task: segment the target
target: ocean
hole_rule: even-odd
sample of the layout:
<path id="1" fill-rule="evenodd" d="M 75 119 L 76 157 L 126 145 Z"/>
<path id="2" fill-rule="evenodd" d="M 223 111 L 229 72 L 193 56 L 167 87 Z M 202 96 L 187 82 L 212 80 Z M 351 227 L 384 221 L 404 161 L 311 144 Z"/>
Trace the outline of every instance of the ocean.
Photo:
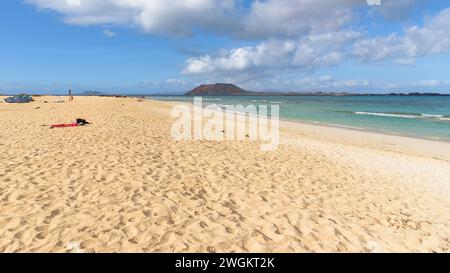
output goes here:
<path id="1" fill-rule="evenodd" d="M 237 96 L 211 97 L 203 97 L 203 105 L 216 104 L 220 106 L 241 104 L 242 105 L 278 104 L 280 108 L 280 118 L 295 121 L 353 128 L 356 129 L 377 131 L 392 134 L 396 134 L 447 141 L 450 141 L 450 96 L 340 96 Z M 153 96 L 148 98 L 157 100 L 187 102 L 193 101 L 193 97 L 187 96 Z"/>

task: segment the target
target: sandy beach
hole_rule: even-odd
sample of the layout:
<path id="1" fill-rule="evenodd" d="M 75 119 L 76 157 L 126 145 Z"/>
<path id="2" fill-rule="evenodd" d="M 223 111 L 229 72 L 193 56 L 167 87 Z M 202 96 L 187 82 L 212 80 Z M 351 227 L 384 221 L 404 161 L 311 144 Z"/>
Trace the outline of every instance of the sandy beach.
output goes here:
<path id="1" fill-rule="evenodd" d="M 76 97 L 74 103 L 54 103 L 56 97 L 37 97 L 31 104 L 0 104 L 0 252 L 450 252 L 450 144 L 441 142 L 285 121 L 281 122 L 281 144 L 275 152 L 262 152 L 257 141 L 173 141 L 170 130 L 174 120 L 170 115 L 172 103 L 131 98 Z M 49 129 L 48 125 L 71 122 L 78 118 L 84 118 L 93 123 L 85 127 Z"/>

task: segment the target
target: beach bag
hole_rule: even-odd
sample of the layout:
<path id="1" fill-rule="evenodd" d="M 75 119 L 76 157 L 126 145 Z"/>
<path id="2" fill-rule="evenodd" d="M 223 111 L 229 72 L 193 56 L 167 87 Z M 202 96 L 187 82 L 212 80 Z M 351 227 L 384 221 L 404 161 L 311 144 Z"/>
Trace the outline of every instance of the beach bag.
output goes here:
<path id="1" fill-rule="evenodd" d="M 76 124 L 79 124 L 77 125 L 82 126 L 90 124 L 90 122 L 86 121 L 88 120 L 78 118 L 77 120 L 76 118 Z"/>

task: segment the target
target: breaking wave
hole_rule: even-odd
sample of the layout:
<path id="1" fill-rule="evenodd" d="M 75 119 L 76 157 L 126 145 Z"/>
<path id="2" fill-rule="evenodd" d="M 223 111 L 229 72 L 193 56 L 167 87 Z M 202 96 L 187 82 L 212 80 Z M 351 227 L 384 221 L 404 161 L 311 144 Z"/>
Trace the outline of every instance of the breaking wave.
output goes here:
<path id="1" fill-rule="evenodd" d="M 448 116 L 441 115 L 437 114 L 421 114 L 401 113 L 393 113 L 373 112 L 368 112 L 358 111 L 353 114 L 362 115 L 378 116 L 385 117 L 406 118 L 411 119 L 432 119 L 446 121 L 450 121 L 450 117 Z"/>

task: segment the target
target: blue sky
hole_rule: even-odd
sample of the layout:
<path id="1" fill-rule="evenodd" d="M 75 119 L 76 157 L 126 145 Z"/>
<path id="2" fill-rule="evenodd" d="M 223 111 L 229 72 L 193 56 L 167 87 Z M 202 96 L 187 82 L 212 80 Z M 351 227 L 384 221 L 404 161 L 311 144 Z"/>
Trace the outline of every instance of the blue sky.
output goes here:
<path id="1" fill-rule="evenodd" d="M 0 4 L 0 35 L 0 93 L 34 92 L 53 93 L 63 92 L 70 88 L 78 92 L 93 90 L 129 93 L 177 93 L 186 91 L 202 83 L 231 82 L 250 90 L 291 91 L 405 92 L 409 91 L 442 92 L 450 93 L 450 10 L 448 1 L 382 0 L 382 6 L 369 6 L 365 0 L 269 0 L 261 1 L 227 0 L 182 0 L 174 1 L 152 0 L 2 0 Z"/>

